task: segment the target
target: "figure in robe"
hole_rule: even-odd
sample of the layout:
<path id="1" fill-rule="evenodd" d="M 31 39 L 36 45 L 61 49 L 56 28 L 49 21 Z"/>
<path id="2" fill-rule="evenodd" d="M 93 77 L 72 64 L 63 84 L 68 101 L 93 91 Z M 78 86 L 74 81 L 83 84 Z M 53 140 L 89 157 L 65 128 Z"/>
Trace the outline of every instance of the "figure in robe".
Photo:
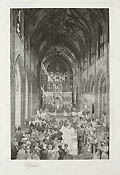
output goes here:
<path id="1" fill-rule="evenodd" d="M 66 126 L 62 126 L 61 131 L 63 134 L 63 139 L 65 144 L 69 144 L 68 145 L 69 154 L 73 155 L 77 155 L 77 151 L 78 153 L 77 148 L 77 132 L 72 126 L 71 128 L 71 124 L 69 124 L 69 125 L 65 127 Z"/>

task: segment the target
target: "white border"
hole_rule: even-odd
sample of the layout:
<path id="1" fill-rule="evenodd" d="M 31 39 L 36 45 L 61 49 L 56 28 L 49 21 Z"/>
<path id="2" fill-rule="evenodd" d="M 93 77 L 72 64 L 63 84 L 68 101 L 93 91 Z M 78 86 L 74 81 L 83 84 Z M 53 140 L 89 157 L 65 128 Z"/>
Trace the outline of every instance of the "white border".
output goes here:
<path id="1" fill-rule="evenodd" d="M 119 101 L 120 93 L 120 80 L 119 76 L 120 72 L 120 45 L 120 11 L 120 0 L 103 0 L 99 1 L 95 0 L 94 1 L 86 0 L 76 0 L 68 1 L 58 0 L 60 1 L 50 0 L 45 1 L 37 0 L 12 0 L 14 1 L 1 0 L 0 5 L 0 97 L 1 101 L 0 106 L 0 142 L 0 173 L 5 175 L 9 174 L 21 174 L 38 174 L 45 175 L 49 174 L 54 175 L 63 175 L 67 174 L 72 175 L 72 174 L 105 175 L 113 175 L 111 174 L 119 175 L 120 173 L 120 114 L 119 110 L 120 106 L 120 99 Z M 110 124 L 111 128 L 110 135 L 110 160 L 86 160 L 50 161 L 17 161 L 11 161 L 10 158 L 10 39 L 10 35 L 9 31 L 10 27 L 10 20 L 9 9 L 14 7 L 27 8 L 50 8 L 55 7 L 59 8 L 68 7 L 75 8 L 73 7 L 82 8 L 102 8 L 102 7 L 110 9 Z"/>

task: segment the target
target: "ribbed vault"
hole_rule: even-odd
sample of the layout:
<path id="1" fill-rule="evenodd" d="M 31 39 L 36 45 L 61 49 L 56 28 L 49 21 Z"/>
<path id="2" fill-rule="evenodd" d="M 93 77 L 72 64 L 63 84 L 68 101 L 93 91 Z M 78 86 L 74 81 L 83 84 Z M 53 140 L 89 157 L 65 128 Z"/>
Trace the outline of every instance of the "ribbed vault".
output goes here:
<path id="1" fill-rule="evenodd" d="M 79 64 L 84 58 L 87 53 L 93 38 L 96 38 L 96 35 L 97 23 L 101 25 L 102 25 L 103 29 L 105 27 L 108 16 L 108 11 L 105 9 L 99 9 L 69 8 L 50 8 L 46 9 L 40 8 L 38 9 L 24 9 L 25 25 L 25 39 L 29 38 L 30 44 L 30 48 L 32 48 L 36 53 L 38 60 L 36 60 L 38 64 L 38 73 L 39 71 L 40 65 L 43 59 L 44 59 L 52 54 L 53 55 L 61 55 L 65 54 L 66 57 L 73 59 L 74 63 L 76 60 Z"/>

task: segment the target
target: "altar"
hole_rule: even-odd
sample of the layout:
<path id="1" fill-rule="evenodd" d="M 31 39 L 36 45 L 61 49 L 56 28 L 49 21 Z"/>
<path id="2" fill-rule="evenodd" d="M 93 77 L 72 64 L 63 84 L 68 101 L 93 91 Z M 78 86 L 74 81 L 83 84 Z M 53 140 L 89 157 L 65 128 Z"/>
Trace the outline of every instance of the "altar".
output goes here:
<path id="1" fill-rule="evenodd" d="M 40 83 L 41 89 L 39 89 L 43 92 L 41 92 L 42 96 L 42 106 L 43 108 L 47 108 L 52 111 L 62 112 L 65 110 L 70 111 L 72 106 L 72 101 L 73 83 L 72 70 L 70 70 L 70 67 L 66 64 L 65 64 L 64 60 L 61 59 L 61 57 L 54 58 L 53 59 L 51 62 L 41 63 Z"/>
<path id="2" fill-rule="evenodd" d="M 66 110 L 70 111 L 72 106 L 72 92 L 70 91 L 68 92 L 59 92 L 61 93 L 57 92 L 44 92 L 43 95 L 43 106 L 48 108 L 54 111 L 56 110 L 58 112 L 64 112 L 62 111 Z"/>

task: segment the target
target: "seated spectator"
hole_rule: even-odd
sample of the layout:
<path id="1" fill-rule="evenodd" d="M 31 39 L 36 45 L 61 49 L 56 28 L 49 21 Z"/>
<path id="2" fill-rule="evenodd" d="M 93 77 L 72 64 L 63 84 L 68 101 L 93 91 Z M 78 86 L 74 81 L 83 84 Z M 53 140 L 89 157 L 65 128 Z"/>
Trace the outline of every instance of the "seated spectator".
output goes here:
<path id="1" fill-rule="evenodd" d="M 16 132 L 16 136 L 15 134 L 16 139 L 18 142 L 21 141 L 21 140 L 23 136 L 23 134 L 21 130 L 21 127 L 18 127 L 18 130 Z"/>
<path id="2" fill-rule="evenodd" d="M 17 153 L 17 158 L 18 160 L 22 160 L 27 158 L 27 155 L 24 148 L 24 147 L 23 143 L 20 147 L 18 152 Z"/>
<path id="3" fill-rule="evenodd" d="M 101 144 L 101 140 L 97 140 L 97 129 L 99 129 L 100 125 L 99 120 L 95 119 L 94 119 L 89 115 L 91 114 L 84 113 L 84 115 L 81 114 L 75 117 L 72 117 L 68 119 L 59 119 L 52 117 L 48 117 L 47 114 L 44 113 L 46 116 L 42 118 L 40 117 L 36 119 L 38 120 L 31 119 L 28 124 L 27 128 L 27 132 L 23 132 L 21 128 L 21 127 L 16 128 L 15 137 L 14 141 L 12 142 L 11 149 L 11 159 L 33 159 L 37 160 L 41 159 L 56 160 L 69 159 L 70 156 L 69 151 L 71 143 L 68 136 L 69 130 L 77 130 L 77 132 L 78 154 L 82 153 L 83 149 L 81 148 L 87 147 L 87 150 L 89 150 L 89 153 L 94 154 L 96 153 L 96 158 L 99 159 L 103 159 L 108 158 L 109 151 L 109 147 L 108 146 L 109 141 L 106 137 L 107 141 L 107 144 L 106 142 Z M 95 159 L 94 155 L 93 156 Z"/>
<path id="4" fill-rule="evenodd" d="M 17 153 L 18 151 L 16 147 L 12 142 L 11 144 L 11 159 L 16 159 L 17 157 Z"/>
<path id="5" fill-rule="evenodd" d="M 58 160 L 63 160 L 65 157 L 65 151 L 62 147 L 61 145 L 58 146 L 59 150 L 58 153 L 59 151 L 59 155 Z"/>
<path id="6" fill-rule="evenodd" d="M 66 159 L 69 154 L 68 145 L 68 144 L 64 144 L 65 156 Z"/>
<path id="7" fill-rule="evenodd" d="M 32 154 L 29 146 L 27 146 L 26 149 L 26 158 L 27 160 L 31 160 L 32 158 Z"/>
<path id="8" fill-rule="evenodd" d="M 53 153 L 54 155 L 54 151 L 52 145 L 48 145 L 48 160 L 53 160 L 54 158 Z"/>
<path id="9" fill-rule="evenodd" d="M 31 157 L 31 158 L 35 160 L 39 160 L 40 158 L 38 154 L 37 150 L 33 150 Z"/>

